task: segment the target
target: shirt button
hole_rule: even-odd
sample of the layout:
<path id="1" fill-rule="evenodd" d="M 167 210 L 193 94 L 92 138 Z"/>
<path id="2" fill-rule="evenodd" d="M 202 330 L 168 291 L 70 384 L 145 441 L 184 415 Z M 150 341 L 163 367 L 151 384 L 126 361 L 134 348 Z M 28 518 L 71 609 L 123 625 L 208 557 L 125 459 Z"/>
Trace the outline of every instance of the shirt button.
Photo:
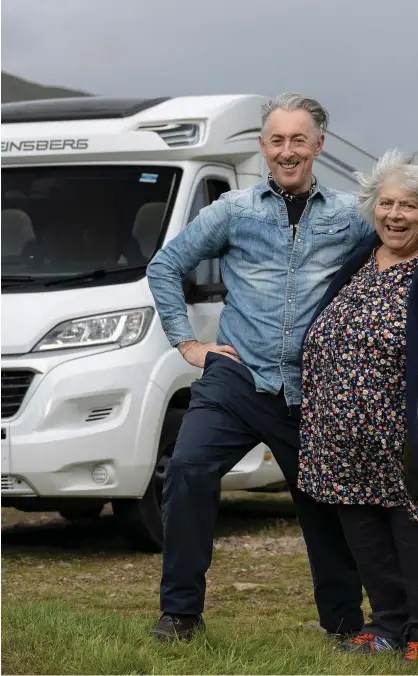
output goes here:
<path id="1" fill-rule="evenodd" d="M 287 331 L 285 332 L 287 336 L 288 335 L 290 334 L 290 331 Z"/>
<path id="2" fill-rule="evenodd" d="M 291 269 L 291 272 L 294 273 L 295 271 L 295 269 Z"/>
<path id="3" fill-rule="evenodd" d="M 333 234 L 332 233 L 335 231 L 333 229 L 329 229 L 329 233 Z"/>
<path id="4" fill-rule="evenodd" d="M 299 238 L 296 240 L 299 242 L 301 242 L 301 239 Z"/>
<path id="5" fill-rule="evenodd" d="M 292 301 L 292 299 L 289 298 L 288 301 L 290 304 Z"/>

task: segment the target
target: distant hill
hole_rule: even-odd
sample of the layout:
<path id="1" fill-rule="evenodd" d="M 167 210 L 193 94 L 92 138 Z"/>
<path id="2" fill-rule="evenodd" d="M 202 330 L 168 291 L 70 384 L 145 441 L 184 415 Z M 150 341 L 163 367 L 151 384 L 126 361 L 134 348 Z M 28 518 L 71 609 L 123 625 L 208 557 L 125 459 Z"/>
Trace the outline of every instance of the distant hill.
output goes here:
<path id="1" fill-rule="evenodd" d="M 27 100 L 70 97 L 81 96 L 89 96 L 89 93 L 74 90 L 57 87 L 53 87 L 41 85 L 11 75 L 2 71 L 1 74 L 1 99 L 2 103 L 9 102 Z"/>

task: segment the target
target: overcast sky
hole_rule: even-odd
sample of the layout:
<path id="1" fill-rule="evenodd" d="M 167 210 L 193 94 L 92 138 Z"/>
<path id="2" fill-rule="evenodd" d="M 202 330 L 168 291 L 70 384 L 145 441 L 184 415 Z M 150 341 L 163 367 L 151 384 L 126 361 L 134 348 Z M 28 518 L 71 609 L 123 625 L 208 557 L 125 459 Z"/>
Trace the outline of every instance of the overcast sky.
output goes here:
<path id="1" fill-rule="evenodd" d="M 273 96 L 287 90 L 309 93 L 317 97 L 330 111 L 332 130 L 375 154 L 397 145 L 407 150 L 418 150 L 418 0 L 2 0 L 2 68 L 11 73 L 43 84 L 67 86 L 98 94 L 146 97 L 170 95 L 230 93 L 259 93 Z"/>

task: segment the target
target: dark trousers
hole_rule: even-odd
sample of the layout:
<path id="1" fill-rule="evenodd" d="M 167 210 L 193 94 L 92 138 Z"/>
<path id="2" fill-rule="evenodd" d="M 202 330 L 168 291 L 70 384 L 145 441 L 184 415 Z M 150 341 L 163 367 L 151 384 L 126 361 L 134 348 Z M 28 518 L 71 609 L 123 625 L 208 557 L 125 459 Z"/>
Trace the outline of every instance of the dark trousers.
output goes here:
<path id="1" fill-rule="evenodd" d="M 315 597 L 322 626 L 330 633 L 357 631 L 363 626 L 363 615 L 361 610 L 362 590 L 356 566 L 345 539 L 336 507 L 317 503 L 297 489 L 300 406 L 288 408 L 282 393 L 278 396 L 257 392 L 250 372 L 244 366 L 224 356 L 209 352 L 202 378 L 193 384 L 191 403 L 184 419 L 170 465 L 164 489 L 163 502 L 164 543 L 161 594 L 161 609 L 172 614 L 198 614 L 203 611 L 205 592 L 205 574 L 211 563 L 215 523 L 219 502 L 221 478 L 257 444 L 263 442 L 269 446 L 286 478 L 306 541 L 313 576 Z"/>
<path id="2" fill-rule="evenodd" d="M 376 506 L 344 505 L 339 508 L 340 517 L 349 546 L 356 561 L 363 584 L 367 592 L 372 610 L 371 623 L 364 626 L 364 631 L 396 640 L 406 637 L 413 641 L 418 641 L 418 523 L 409 518 L 406 510 Z"/>

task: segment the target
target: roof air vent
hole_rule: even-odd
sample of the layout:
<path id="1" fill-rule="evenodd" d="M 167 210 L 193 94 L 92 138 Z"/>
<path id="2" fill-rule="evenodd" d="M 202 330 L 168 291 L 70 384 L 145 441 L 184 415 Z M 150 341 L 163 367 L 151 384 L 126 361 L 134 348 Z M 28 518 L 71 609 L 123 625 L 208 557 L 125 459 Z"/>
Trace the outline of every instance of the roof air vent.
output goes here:
<path id="1" fill-rule="evenodd" d="M 180 122 L 172 123 L 168 123 L 151 125 L 145 124 L 140 126 L 138 130 L 145 131 L 152 131 L 157 133 L 169 147 L 187 147 L 196 145 L 200 142 L 202 135 L 202 125 L 196 123 Z"/>

